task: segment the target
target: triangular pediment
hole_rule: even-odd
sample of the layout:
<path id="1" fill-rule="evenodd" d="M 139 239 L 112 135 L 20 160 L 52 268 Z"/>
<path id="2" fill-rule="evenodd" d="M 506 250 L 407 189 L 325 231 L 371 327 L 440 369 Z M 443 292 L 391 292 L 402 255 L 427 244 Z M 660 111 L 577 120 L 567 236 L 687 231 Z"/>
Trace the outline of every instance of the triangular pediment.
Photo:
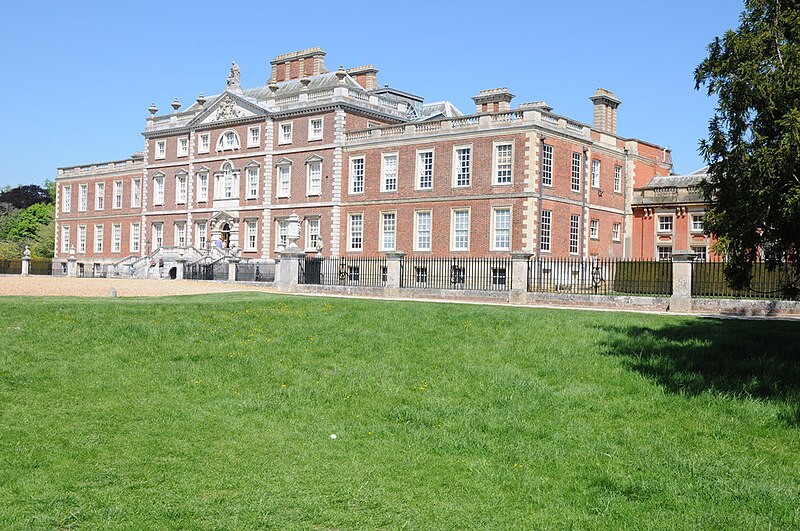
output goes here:
<path id="1" fill-rule="evenodd" d="M 214 221 L 230 221 L 238 218 L 225 211 L 220 211 L 213 214 L 210 219 Z"/>
<path id="2" fill-rule="evenodd" d="M 266 112 L 258 106 L 243 98 L 230 92 L 226 91 L 220 95 L 209 104 L 207 108 L 194 119 L 190 125 L 195 126 L 200 125 L 213 124 L 233 120 L 244 119 L 259 116 L 265 116 Z"/>

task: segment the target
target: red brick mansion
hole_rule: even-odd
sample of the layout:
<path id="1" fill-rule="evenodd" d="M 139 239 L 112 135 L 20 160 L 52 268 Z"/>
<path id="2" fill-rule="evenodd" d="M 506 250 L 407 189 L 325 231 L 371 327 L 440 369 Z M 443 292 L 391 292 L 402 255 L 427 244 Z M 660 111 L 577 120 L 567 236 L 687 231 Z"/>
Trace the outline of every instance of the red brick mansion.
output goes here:
<path id="1" fill-rule="evenodd" d="M 242 260 L 257 262 L 274 259 L 287 243 L 288 218 L 295 213 L 301 220 L 301 248 L 328 256 L 374 256 L 391 251 L 434 256 L 486 256 L 516 252 L 559 257 L 655 257 L 684 242 L 673 224 L 654 228 L 637 209 L 656 208 L 649 216 L 681 216 L 675 205 L 639 206 L 634 200 L 654 177 L 670 175 L 671 153 L 659 145 L 617 135 L 617 98 L 601 88 L 591 98 L 595 116 L 591 126 L 560 115 L 542 101 L 512 106 L 513 95 L 506 88 L 485 90 L 474 96 L 475 111 L 465 115 L 449 102 L 426 103 L 420 96 L 378 84 L 373 65 L 327 71 L 322 50 L 315 48 L 276 57 L 266 84 L 253 88 L 241 87 L 238 65 L 232 65 L 224 92 L 211 96 L 200 95 L 188 108 L 173 100 L 170 111 L 162 114 L 153 104 L 144 133 L 144 150 L 128 159 L 57 169 L 56 270 L 73 253 L 81 264 L 97 270 L 154 259 L 177 248 L 190 259 L 212 251 L 239 253 Z M 693 247 L 706 245 L 695 237 Z"/>

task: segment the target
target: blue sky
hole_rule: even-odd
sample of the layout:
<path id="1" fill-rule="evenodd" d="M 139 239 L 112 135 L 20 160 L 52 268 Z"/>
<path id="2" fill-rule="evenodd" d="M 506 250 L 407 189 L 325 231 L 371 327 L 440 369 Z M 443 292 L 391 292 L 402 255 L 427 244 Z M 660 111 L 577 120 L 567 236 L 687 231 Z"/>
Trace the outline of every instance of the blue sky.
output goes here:
<path id="1" fill-rule="evenodd" d="M 125 158 L 142 147 L 147 108 L 153 100 L 163 113 L 175 97 L 188 106 L 202 91 L 207 95 L 223 91 L 231 60 L 239 63 L 245 87 L 264 85 L 270 73 L 269 61 L 279 54 L 320 45 L 325 51 L 328 70 L 371 63 L 379 69 L 378 82 L 426 97 L 426 101 L 450 100 L 466 113 L 474 112 L 471 96 L 483 89 L 506 86 L 517 96 L 512 104 L 544 99 L 559 113 L 590 124 L 593 111 L 588 97 L 600 86 L 612 90 L 622 102 L 618 116 L 618 133 L 672 148 L 675 171 L 683 174 L 702 166 L 697 141 L 706 134 L 715 101 L 694 88 L 693 70 L 705 55 L 709 41 L 736 25 L 744 3 L 723 0 L 655 2 L 626 1 L 588 2 L 417 2 L 313 2 L 298 2 L 48 2 L 13 2 L 4 9 L 0 94 L 4 103 L 0 143 L 0 186 L 35 183 L 54 178 L 57 167 Z"/>

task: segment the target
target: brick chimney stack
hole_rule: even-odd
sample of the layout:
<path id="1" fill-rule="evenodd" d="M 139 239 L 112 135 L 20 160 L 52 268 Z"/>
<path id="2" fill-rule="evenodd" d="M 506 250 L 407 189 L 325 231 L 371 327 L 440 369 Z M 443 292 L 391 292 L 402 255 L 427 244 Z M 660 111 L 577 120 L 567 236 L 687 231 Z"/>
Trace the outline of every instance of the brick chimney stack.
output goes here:
<path id="1" fill-rule="evenodd" d="M 377 81 L 377 75 L 378 71 L 372 64 L 346 69 L 347 74 L 351 76 L 354 80 L 366 90 L 373 90 L 379 88 Z"/>
<path id="2" fill-rule="evenodd" d="M 482 90 L 472 98 L 476 105 L 476 114 L 498 112 L 506 112 L 510 110 L 510 103 L 514 96 L 506 87 Z"/>
<path id="3" fill-rule="evenodd" d="M 611 91 L 602 88 L 598 88 L 595 94 L 589 98 L 593 102 L 594 108 L 593 128 L 597 130 L 616 135 L 617 123 L 617 107 L 620 105 L 621 101 L 617 99 Z"/>
<path id="4" fill-rule="evenodd" d="M 272 70 L 270 80 L 270 82 L 280 82 L 293 79 L 298 79 L 327 73 L 324 63 L 325 52 L 320 47 L 316 47 L 300 51 L 280 55 L 271 61 Z"/>

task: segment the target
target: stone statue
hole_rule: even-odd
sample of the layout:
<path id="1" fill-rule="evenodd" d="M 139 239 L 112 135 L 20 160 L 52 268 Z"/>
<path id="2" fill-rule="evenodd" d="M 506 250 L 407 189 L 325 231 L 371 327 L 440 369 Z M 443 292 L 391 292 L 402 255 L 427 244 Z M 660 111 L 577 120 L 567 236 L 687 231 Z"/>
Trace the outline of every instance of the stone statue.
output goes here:
<path id="1" fill-rule="evenodd" d="M 236 87 L 240 86 L 240 69 L 235 61 L 233 61 L 227 80 L 227 87 Z"/>
<path id="2" fill-rule="evenodd" d="M 26 245 L 23 253 L 23 257 L 26 259 L 30 259 L 31 255 L 31 253 L 30 249 L 28 245 Z"/>

